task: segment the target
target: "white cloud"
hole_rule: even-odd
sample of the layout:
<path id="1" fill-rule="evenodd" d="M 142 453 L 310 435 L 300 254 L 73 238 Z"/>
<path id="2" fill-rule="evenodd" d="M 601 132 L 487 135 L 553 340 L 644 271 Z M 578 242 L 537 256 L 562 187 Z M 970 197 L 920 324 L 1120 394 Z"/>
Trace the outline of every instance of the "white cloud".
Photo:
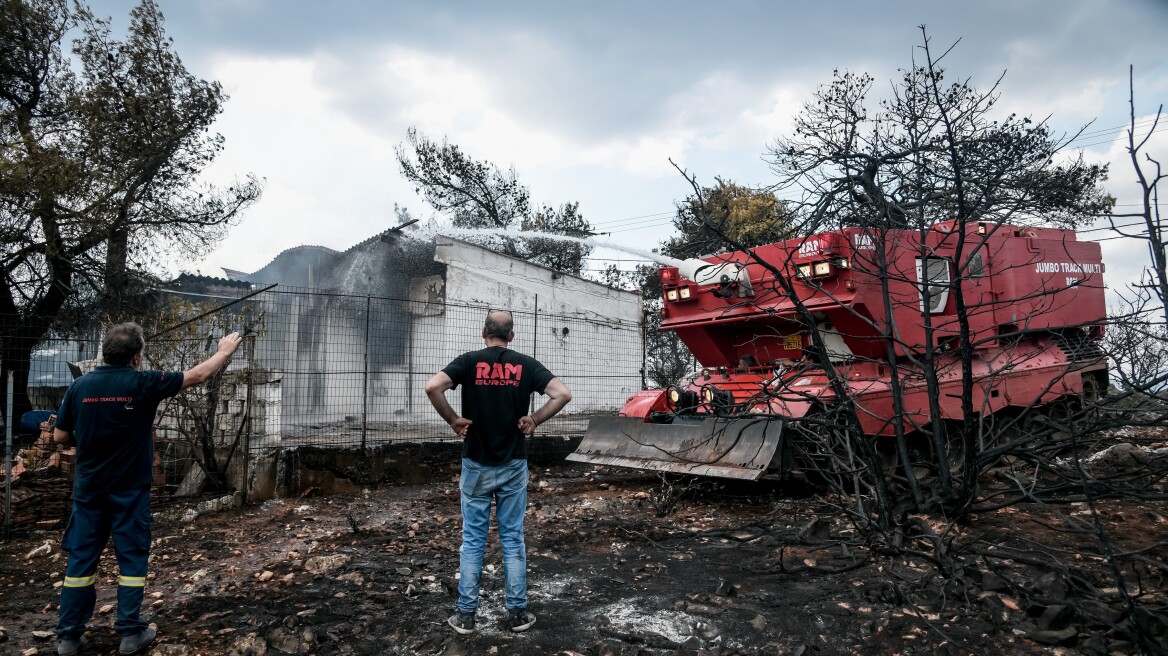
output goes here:
<path id="1" fill-rule="evenodd" d="M 401 178 L 392 150 L 414 125 L 432 139 L 446 136 L 475 158 L 515 167 L 537 203 L 579 200 L 586 217 L 606 221 L 666 211 L 690 190 L 669 164 L 670 157 L 709 183 L 716 174 L 751 185 L 770 181 L 762 158 L 766 144 L 790 130 L 792 118 L 834 67 L 870 72 L 875 76 L 874 98 L 887 96 L 888 81 L 909 64 L 918 36 L 912 26 L 927 21 L 938 42 L 964 37 L 950 62 L 955 76 L 976 75 L 977 88 L 1008 67 L 1002 105 L 1036 118 L 1055 114 L 1056 129 L 1071 129 L 1095 116 L 1101 129 L 1122 123 L 1127 69 L 1115 63 L 1131 52 L 1143 53 L 1137 61 L 1158 84 L 1136 81 L 1151 98 L 1165 90 L 1163 69 L 1140 63 L 1162 61 L 1163 42 L 1143 40 L 1140 46 L 1090 25 L 1101 14 L 1132 22 L 1091 4 L 865 9 L 869 27 L 824 35 L 789 28 L 829 13 L 830 7 L 762 8 L 744 25 L 740 17 L 723 11 L 707 17 L 707 30 L 699 40 L 687 15 L 602 3 L 593 7 L 504 6 L 476 13 L 418 7 L 321 10 L 315 5 L 250 4 L 242 13 L 229 4 L 203 4 L 198 11 L 176 1 L 166 6 L 171 32 L 188 30 L 178 44 L 184 55 L 192 47 L 202 76 L 220 80 L 232 97 L 216 127 L 228 139 L 225 151 L 211 172 L 220 182 L 249 171 L 268 178 L 264 198 L 201 267 L 260 268 L 280 250 L 308 242 L 343 249 L 393 223 L 392 205 L 398 202 L 427 217 L 431 212 Z M 643 229 L 624 233 L 644 247 L 654 236 Z M 1112 165 L 1112 190 L 1117 193 L 1123 168 Z M 260 34 L 253 28 L 271 21 L 273 29 Z"/>
<path id="2" fill-rule="evenodd" d="M 392 224 L 392 199 L 404 197 L 408 190 L 398 174 L 392 156 L 392 145 L 329 107 L 329 95 L 317 82 L 319 64 L 307 59 L 224 58 L 216 63 L 214 74 L 231 96 L 216 128 L 226 139 L 226 148 L 206 176 L 216 184 L 228 184 L 236 176 L 251 172 L 266 179 L 263 199 L 246 213 L 243 221 L 205 262 L 188 265 L 210 275 L 219 275 L 218 266 L 254 271 L 282 250 L 302 244 L 317 244 L 341 249 Z"/>
<path id="3" fill-rule="evenodd" d="M 1097 221 L 1084 238 L 1100 240 L 1104 262 L 1107 266 L 1105 277 L 1109 290 L 1109 303 L 1115 303 L 1119 292 L 1143 277 L 1143 272 L 1151 263 L 1146 240 L 1134 238 L 1116 238 L 1123 234 L 1137 234 L 1144 231 L 1141 217 L 1119 217 L 1113 223 L 1121 229 L 1114 231 L 1107 229 L 1111 224 L 1106 220 Z M 1127 149 L 1126 139 L 1113 141 L 1099 157 L 1109 163 L 1109 180 L 1105 186 L 1116 199 L 1115 214 L 1137 214 L 1143 211 L 1143 199 L 1137 176 Z M 1151 134 L 1142 152 L 1160 160 L 1168 159 L 1168 121 L 1162 118 L 1157 132 Z M 1155 115 L 1145 115 L 1136 117 L 1136 125 L 1147 125 Z M 1153 166 L 1141 158 L 1146 176 L 1152 174 Z M 1147 134 L 1147 127 L 1136 131 L 1138 136 Z"/>

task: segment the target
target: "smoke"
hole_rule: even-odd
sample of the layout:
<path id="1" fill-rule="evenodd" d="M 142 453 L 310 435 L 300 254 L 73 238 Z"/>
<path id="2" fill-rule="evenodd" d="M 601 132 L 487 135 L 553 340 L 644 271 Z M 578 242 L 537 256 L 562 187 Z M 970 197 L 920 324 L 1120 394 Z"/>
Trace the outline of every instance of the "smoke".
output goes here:
<path id="1" fill-rule="evenodd" d="M 388 231 L 339 252 L 313 245 L 286 250 L 265 267 L 243 278 L 254 283 L 280 283 L 280 287 L 264 296 L 266 338 L 259 357 L 263 367 L 285 371 L 283 393 L 286 408 L 296 415 L 288 417 L 289 423 L 331 422 L 366 408 L 372 416 L 392 413 L 398 406 L 389 407 L 385 397 L 404 381 L 411 365 L 409 347 L 416 309 L 409 299 L 411 280 L 444 272 L 444 265 L 434 261 L 434 242 Z M 305 294 L 294 288 L 311 288 L 318 293 Z"/>

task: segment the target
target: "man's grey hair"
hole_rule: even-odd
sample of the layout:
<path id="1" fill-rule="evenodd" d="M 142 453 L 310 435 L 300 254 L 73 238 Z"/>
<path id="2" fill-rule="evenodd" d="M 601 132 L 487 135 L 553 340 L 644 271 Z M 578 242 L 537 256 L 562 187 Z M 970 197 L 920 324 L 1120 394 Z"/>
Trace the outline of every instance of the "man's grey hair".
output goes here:
<path id="1" fill-rule="evenodd" d="M 501 310 L 494 310 L 488 313 L 484 326 L 484 336 L 487 338 L 502 339 L 507 341 L 511 341 L 514 323 L 512 315 L 509 311 Z"/>
<path id="2" fill-rule="evenodd" d="M 142 327 L 134 322 L 126 322 L 115 325 L 108 330 L 102 344 L 103 360 L 106 364 L 120 366 L 129 365 L 135 356 L 141 353 L 145 345 L 145 339 Z"/>

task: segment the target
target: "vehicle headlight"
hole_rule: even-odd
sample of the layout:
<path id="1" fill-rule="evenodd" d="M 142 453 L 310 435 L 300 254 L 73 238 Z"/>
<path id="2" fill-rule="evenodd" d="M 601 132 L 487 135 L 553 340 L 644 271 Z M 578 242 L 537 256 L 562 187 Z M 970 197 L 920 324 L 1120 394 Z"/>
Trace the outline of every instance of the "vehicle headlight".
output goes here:
<path id="1" fill-rule="evenodd" d="M 830 262 L 819 262 L 814 264 L 814 276 L 825 276 L 830 275 L 832 270 Z"/>
<path id="2" fill-rule="evenodd" d="M 691 297 L 690 287 L 682 287 L 679 291 L 679 295 L 680 299 L 685 300 Z"/>
<path id="3" fill-rule="evenodd" d="M 798 265 L 797 270 L 798 276 L 804 278 L 809 278 L 812 273 L 812 264 L 805 264 L 803 265 Z"/>
<path id="4" fill-rule="evenodd" d="M 669 301 L 678 301 L 678 291 L 675 289 L 670 289 L 666 291 L 666 299 Z"/>
<path id="5" fill-rule="evenodd" d="M 702 386 L 701 393 L 702 400 L 706 403 L 712 403 L 716 397 L 717 389 L 712 385 Z"/>

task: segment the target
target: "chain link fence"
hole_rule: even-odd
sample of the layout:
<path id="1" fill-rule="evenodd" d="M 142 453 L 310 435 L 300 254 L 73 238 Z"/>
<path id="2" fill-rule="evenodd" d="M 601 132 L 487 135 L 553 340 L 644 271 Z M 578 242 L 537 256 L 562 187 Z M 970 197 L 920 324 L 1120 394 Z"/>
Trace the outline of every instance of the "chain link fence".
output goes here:
<path id="1" fill-rule="evenodd" d="M 489 307 L 388 298 L 284 290 L 259 296 L 263 314 L 255 354 L 256 369 L 266 374 L 264 384 L 279 384 L 281 403 L 280 432 L 286 446 L 366 447 L 392 441 L 426 441 L 451 439 L 451 431 L 433 410 L 423 390 L 425 382 L 461 352 L 482 348 L 481 330 Z M 642 345 L 640 325 L 549 314 L 537 311 L 513 311 L 516 337 L 511 347 L 538 359 L 572 389 L 574 400 L 568 409 L 539 429 L 542 435 L 580 434 L 591 416 L 616 412 L 630 395 L 641 388 Z M 460 395 L 457 390 L 449 395 L 457 410 Z M 542 397 L 533 398 L 533 409 L 542 404 Z"/>
<path id="2" fill-rule="evenodd" d="M 159 499 L 234 489 L 269 497 L 287 483 L 287 453 L 332 452 L 361 464 L 368 454 L 399 444 L 441 444 L 456 449 L 459 440 L 433 410 L 423 389 L 426 381 L 459 354 L 482 347 L 481 330 L 487 313 L 492 307 L 451 302 L 336 293 L 280 287 L 235 300 L 229 294 L 170 294 L 182 301 L 179 311 L 163 319 L 185 327 L 148 338 L 147 367 L 167 369 L 187 369 L 213 352 L 218 336 L 234 330 L 246 334 L 245 342 L 216 385 L 193 388 L 160 406 L 156 429 L 155 486 Z M 644 351 L 641 326 L 633 322 L 557 314 L 540 311 L 537 296 L 535 309 L 512 310 L 516 338 L 510 346 L 539 360 L 573 391 L 573 401 L 561 414 L 539 427 L 529 450 L 533 458 L 564 451 L 571 438 L 583 434 L 590 417 L 615 413 L 643 384 Z M 71 479 L 71 452 L 47 441 L 36 425 L 56 410 L 75 373 L 95 364 L 103 327 L 94 326 L 40 341 L 29 355 L 27 393 L 33 412 L 12 418 L 14 482 L 48 479 L 38 471 L 50 466 Z M 456 410 L 461 406 L 460 390 L 447 394 Z M 543 404 L 545 397 L 532 395 L 532 410 Z M 56 512 L 42 504 L 37 517 Z M 29 497 L 24 512 L 38 505 Z M 21 517 L 19 508 L 4 517 Z"/>

